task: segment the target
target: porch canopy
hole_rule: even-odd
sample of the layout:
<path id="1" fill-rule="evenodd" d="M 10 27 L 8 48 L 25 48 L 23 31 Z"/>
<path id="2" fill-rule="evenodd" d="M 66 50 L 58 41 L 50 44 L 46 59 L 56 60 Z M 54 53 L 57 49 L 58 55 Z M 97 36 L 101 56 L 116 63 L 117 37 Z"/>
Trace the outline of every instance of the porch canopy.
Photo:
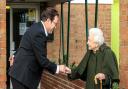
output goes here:
<path id="1" fill-rule="evenodd" d="M 33 3 L 46 2 L 51 3 L 58 4 L 70 1 L 72 0 L 6 0 L 8 4 L 9 3 L 17 3 L 24 2 L 28 3 L 26 2 L 30 3 L 35 2 Z"/>
<path id="2" fill-rule="evenodd" d="M 24 0 L 27 2 L 54 2 L 59 3 L 63 2 L 72 1 L 70 0 Z"/>

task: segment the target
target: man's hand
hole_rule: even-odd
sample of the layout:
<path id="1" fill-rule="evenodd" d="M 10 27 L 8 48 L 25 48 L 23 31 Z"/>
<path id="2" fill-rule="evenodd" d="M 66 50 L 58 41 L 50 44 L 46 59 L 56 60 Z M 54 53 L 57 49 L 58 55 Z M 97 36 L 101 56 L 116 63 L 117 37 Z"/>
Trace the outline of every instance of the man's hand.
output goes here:
<path id="1" fill-rule="evenodd" d="M 9 57 L 10 66 L 12 66 L 14 62 L 14 55 L 13 55 Z"/>

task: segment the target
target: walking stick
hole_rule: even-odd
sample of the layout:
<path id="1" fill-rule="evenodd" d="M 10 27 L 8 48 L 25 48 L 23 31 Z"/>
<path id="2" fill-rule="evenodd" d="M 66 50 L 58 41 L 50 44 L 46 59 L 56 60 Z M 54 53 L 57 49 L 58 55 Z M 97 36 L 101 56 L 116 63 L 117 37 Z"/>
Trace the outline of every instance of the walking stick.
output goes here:
<path id="1" fill-rule="evenodd" d="M 96 76 L 95 75 L 94 82 L 95 80 L 95 84 L 98 84 Z M 102 89 L 102 80 L 100 80 L 100 89 Z"/>
<path id="2" fill-rule="evenodd" d="M 102 80 L 100 80 L 100 89 L 102 89 Z"/>

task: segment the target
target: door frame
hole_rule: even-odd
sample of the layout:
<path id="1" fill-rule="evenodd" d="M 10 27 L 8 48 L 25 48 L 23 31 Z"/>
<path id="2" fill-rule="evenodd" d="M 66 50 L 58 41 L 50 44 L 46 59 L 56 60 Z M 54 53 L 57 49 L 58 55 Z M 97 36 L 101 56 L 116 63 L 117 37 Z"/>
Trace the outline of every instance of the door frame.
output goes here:
<path id="1" fill-rule="evenodd" d="M 10 54 L 9 55 L 12 55 L 15 52 L 14 50 L 15 50 L 14 48 L 15 48 L 14 41 L 13 41 L 13 34 L 14 32 L 13 32 L 13 9 L 18 8 L 18 9 L 22 9 L 23 8 L 24 9 L 24 8 L 30 8 L 31 9 L 31 8 L 35 8 L 36 9 L 36 22 L 40 21 L 40 3 L 10 3 L 7 5 L 10 6 L 10 10 L 9 11 L 10 11 L 10 29 L 9 29 L 10 31 L 9 31 L 10 33 L 9 33 L 10 35 L 9 36 L 10 36 L 10 39 L 9 40 L 11 41 L 9 43 L 10 43 L 10 49 L 9 49 L 9 52 Z M 9 89 L 12 89 L 12 84 L 11 84 L 10 78 L 8 77 L 9 79 L 7 79 L 10 82 L 10 84 L 8 84 L 9 86 L 8 87 L 11 87 Z M 7 76 L 9 76 L 7 75 Z M 8 69 L 7 69 L 8 70 Z M 39 87 L 38 87 L 39 88 Z"/>
<path id="2" fill-rule="evenodd" d="M 22 9 L 27 8 L 35 8 L 36 10 L 36 21 L 37 23 L 40 19 L 40 4 L 38 3 L 11 3 L 10 5 L 9 3 L 10 9 L 10 55 L 12 55 L 13 54 L 15 49 L 14 50 L 15 46 L 14 48 L 13 34 L 13 9 L 17 8 L 20 9 L 24 8 Z"/>

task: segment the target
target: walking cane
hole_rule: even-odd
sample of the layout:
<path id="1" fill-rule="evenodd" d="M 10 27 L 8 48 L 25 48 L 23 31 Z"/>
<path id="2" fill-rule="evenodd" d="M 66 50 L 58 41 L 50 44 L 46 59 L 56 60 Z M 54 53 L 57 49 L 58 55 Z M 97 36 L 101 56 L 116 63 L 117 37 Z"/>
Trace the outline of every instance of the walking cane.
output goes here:
<path id="1" fill-rule="evenodd" d="M 95 80 L 95 84 L 98 84 L 96 76 L 95 75 L 94 82 Z M 100 89 L 102 89 L 102 80 L 100 80 Z"/>
<path id="2" fill-rule="evenodd" d="M 102 89 L 102 80 L 100 80 L 100 89 Z"/>

